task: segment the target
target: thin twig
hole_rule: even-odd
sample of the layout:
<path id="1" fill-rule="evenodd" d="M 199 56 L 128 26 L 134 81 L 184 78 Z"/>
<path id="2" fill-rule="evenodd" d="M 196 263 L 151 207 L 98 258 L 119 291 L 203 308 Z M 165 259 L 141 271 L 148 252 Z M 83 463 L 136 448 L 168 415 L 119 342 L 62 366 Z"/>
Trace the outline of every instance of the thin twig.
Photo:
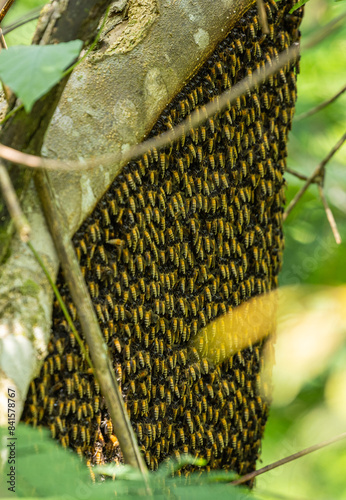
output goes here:
<path id="1" fill-rule="evenodd" d="M 333 19 L 328 23 L 324 26 L 318 28 L 313 34 L 309 36 L 306 42 L 302 41 L 302 50 L 307 50 L 312 48 L 330 35 L 335 34 L 336 30 L 342 27 L 344 25 L 340 22 L 343 21 L 346 16 L 346 11 L 339 16 Z"/>
<path id="2" fill-rule="evenodd" d="M 9 213 L 20 238 L 24 242 L 28 242 L 30 237 L 31 229 L 29 224 L 25 216 L 22 211 L 17 195 L 13 186 L 9 175 L 6 168 L 0 160 L 0 186 L 3 196 L 5 202 Z"/>
<path id="3" fill-rule="evenodd" d="M 304 113 L 302 113 L 294 118 L 295 121 L 299 121 L 308 117 L 318 112 L 333 102 L 341 95 L 346 91 L 346 85 L 332 97 L 325 101 L 321 103 L 315 107 Z"/>
<path id="4" fill-rule="evenodd" d="M 6 50 L 7 50 L 8 47 L 7 46 L 1 27 L 0 28 L 0 47 Z"/>
<path id="5" fill-rule="evenodd" d="M 95 377 L 97 378 L 88 352 L 85 348 L 83 341 L 80 336 L 74 325 L 71 317 L 67 309 L 59 291 L 55 283 L 45 265 L 43 261 L 38 253 L 29 241 L 27 244 L 42 269 L 48 280 L 58 301 L 64 315 L 70 327 L 72 332 L 76 339 L 81 349 L 82 354 L 84 355 L 87 362 Z"/>
<path id="6" fill-rule="evenodd" d="M 331 439 L 307 448 L 264 467 L 262 468 L 247 474 L 232 482 L 229 484 L 235 485 L 239 485 L 251 480 L 259 475 L 283 465 L 320 449 L 342 440 L 346 438 L 346 432 Z"/>
<path id="7" fill-rule="evenodd" d="M 308 180 L 308 177 L 292 169 L 288 168 L 286 168 L 286 172 L 291 174 L 295 176 L 301 180 Z"/>
<path id="8" fill-rule="evenodd" d="M 18 28 L 27 23 L 39 18 L 41 10 L 42 10 L 42 6 L 31 10 L 30 12 L 23 16 L 17 19 L 12 23 L 3 27 L 3 34 L 5 35 Z"/>
<path id="9" fill-rule="evenodd" d="M 335 240 L 337 244 L 341 244 L 342 240 L 339 232 L 337 228 L 337 225 L 335 219 L 324 194 L 323 186 L 320 183 L 318 186 L 319 192 L 327 217 L 329 223 L 331 227 Z"/>
<path id="10" fill-rule="evenodd" d="M 287 217 L 309 187 L 311 183 L 315 182 L 317 178 L 321 175 L 325 166 L 336 152 L 341 148 L 346 139 L 346 132 L 342 137 L 337 143 L 331 150 L 322 162 L 317 166 L 313 172 L 308 178 L 306 182 L 290 203 L 286 209 L 283 215 L 283 221 L 285 221 Z"/>
<path id="11" fill-rule="evenodd" d="M 257 0 L 257 7 L 259 19 L 260 25 L 261 23 L 262 32 L 265 34 L 269 34 L 269 28 L 268 24 L 267 17 L 264 5 L 263 0 Z"/>
<path id="12" fill-rule="evenodd" d="M 221 112 L 225 109 L 239 97 L 262 83 L 270 76 L 276 73 L 279 69 L 292 62 L 295 58 L 299 57 L 299 43 L 294 43 L 289 49 L 280 53 L 277 59 L 266 64 L 239 82 L 220 96 L 216 96 L 207 104 L 198 108 L 181 123 L 172 129 L 148 140 L 139 144 L 133 146 L 124 152 L 102 155 L 96 158 L 87 159 L 82 162 L 78 161 L 58 160 L 47 159 L 40 157 L 23 153 L 19 151 L 0 144 L 0 157 L 10 161 L 16 163 L 32 168 L 39 168 L 57 170 L 85 170 L 100 166 L 101 163 L 103 167 L 113 166 L 116 162 L 118 165 L 117 175 L 121 170 L 123 165 L 135 158 L 139 157 L 143 154 L 154 148 L 161 148 L 172 142 L 173 142 L 190 133 L 191 129 L 198 127 L 210 117 Z"/>
<path id="13" fill-rule="evenodd" d="M 71 241 L 68 235 L 61 205 L 50 184 L 47 172 L 39 170 L 35 177 L 36 187 L 43 206 L 48 225 L 60 260 L 66 281 L 69 287 L 73 302 L 76 306 L 79 321 L 90 352 L 97 379 L 100 384 L 101 391 L 105 399 L 124 458 L 125 462 L 140 470 L 145 481 L 147 471 L 138 447 L 135 437 L 111 363 L 106 345 L 104 341 L 86 285 Z"/>

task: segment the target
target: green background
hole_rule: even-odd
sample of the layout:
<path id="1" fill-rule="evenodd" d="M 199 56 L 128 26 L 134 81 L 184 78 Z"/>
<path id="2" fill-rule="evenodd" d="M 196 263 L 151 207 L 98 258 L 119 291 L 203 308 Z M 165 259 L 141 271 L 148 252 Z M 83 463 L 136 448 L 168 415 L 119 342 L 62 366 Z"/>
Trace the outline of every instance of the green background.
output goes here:
<path id="1" fill-rule="evenodd" d="M 318 193 L 317 185 L 311 186 L 285 221 L 285 242 L 284 262 L 280 280 L 281 285 L 309 284 L 322 285 L 343 285 L 346 281 L 346 149 L 345 144 L 326 166 L 325 193 L 335 218 L 342 240 L 341 246 L 336 244 Z M 315 379 L 306 384 L 300 393 L 288 406 L 279 407 L 273 404 L 265 434 L 262 457 L 263 465 L 267 464 L 346 431 L 346 413 L 328 402 L 326 394 L 340 372 L 346 377 L 346 345 L 331 359 L 328 368 Z M 346 499 L 346 449 L 345 440 L 258 477 L 257 490 L 276 492 L 281 498 L 310 499 Z M 298 78 L 298 99 L 296 109 L 296 116 L 312 108 L 336 94 L 346 83 L 346 27 L 344 18 L 342 28 L 333 30 L 332 34 L 313 48 L 302 53 L 301 64 L 301 73 Z M 346 131 L 346 91 L 341 97 L 318 113 L 300 121 L 294 121 L 288 148 L 288 167 L 308 176 L 328 153 Z M 302 48 L 309 37 L 332 19 L 346 12 L 346 3 L 323 0 L 310 0 L 306 6 L 302 27 Z M 304 182 L 286 173 L 288 203 L 297 192 Z M 294 359 L 291 367 L 294 371 Z"/>

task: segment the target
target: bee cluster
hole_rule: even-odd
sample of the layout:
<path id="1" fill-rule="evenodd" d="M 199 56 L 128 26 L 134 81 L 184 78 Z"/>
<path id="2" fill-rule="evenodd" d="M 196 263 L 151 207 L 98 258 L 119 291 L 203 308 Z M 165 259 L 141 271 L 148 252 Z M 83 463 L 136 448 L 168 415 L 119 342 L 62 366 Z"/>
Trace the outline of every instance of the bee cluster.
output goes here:
<path id="1" fill-rule="evenodd" d="M 126 166 L 74 238 L 75 247 L 114 366 L 128 412 L 148 467 L 154 471 L 167 456 L 179 458 L 187 453 L 208 459 L 207 469 L 233 469 L 242 474 L 255 469 L 269 405 L 259 390 L 263 344 L 252 345 L 225 360 L 222 343 L 211 358 L 208 354 L 208 335 L 197 335 L 208 323 L 251 297 L 275 289 L 283 251 L 282 216 L 284 201 L 286 143 L 295 107 L 297 61 L 285 67 L 259 87 L 245 93 L 226 109 L 161 150 L 153 149 Z M 23 419 L 31 424 L 48 426 L 64 447 L 70 446 L 94 464 L 122 460 L 119 446 L 103 397 L 57 304 L 54 304 L 52 336 L 41 373 L 31 384 Z M 270 34 L 262 35 L 256 8 L 251 8 L 193 78 L 166 108 L 152 131 L 153 136 L 173 127 L 209 101 L 258 68 L 276 59 L 279 53 L 298 40 L 302 9 L 289 14 L 293 1 L 284 5 L 268 0 L 265 4 Z M 61 275 L 58 280 L 61 293 L 77 326 L 76 309 Z"/>

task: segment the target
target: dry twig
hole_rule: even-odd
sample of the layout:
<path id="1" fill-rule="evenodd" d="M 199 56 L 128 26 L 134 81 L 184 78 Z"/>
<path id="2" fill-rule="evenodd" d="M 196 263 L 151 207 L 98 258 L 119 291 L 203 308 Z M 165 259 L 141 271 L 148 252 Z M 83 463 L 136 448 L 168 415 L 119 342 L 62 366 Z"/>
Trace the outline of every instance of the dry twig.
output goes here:
<path id="1" fill-rule="evenodd" d="M 335 240 L 337 244 L 341 244 L 341 237 L 339 231 L 338 231 L 335 219 L 326 199 L 323 188 L 322 184 L 318 185 L 319 192 L 327 217 L 329 223 L 331 227 Z"/>
<path id="2" fill-rule="evenodd" d="M 17 19 L 12 23 L 3 27 L 3 34 L 5 35 L 18 28 L 27 23 L 39 18 L 40 13 L 42 9 L 42 6 L 37 8 L 33 9 L 27 14 Z"/>
<path id="3" fill-rule="evenodd" d="M 307 50 L 314 47 L 316 45 L 332 34 L 335 34 L 336 30 L 341 28 L 343 25 L 343 21 L 346 16 L 346 11 L 339 16 L 333 19 L 328 23 L 324 26 L 320 27 L 313 33 L 308 37 L 307 41 L 302 43 L 302 50 Z"/>
<path id="4" fill-rule="evenodd" d="M 6 100 L 9 102 L 12 95 L 12 92 L 10 88 L 2 82 L 2 85 Z M 2 49 L 6 50 L 8 49 L 1 27 L 0 28 L 0 53 Z"/>
<path id="5" fill-rule="evenodd" d="M 93 374 L 95 375 L 95 371 L 93 366 L 88 352 L 79 334 L 74 325 L 71 317 L 68 311 L 57 287 L 48 270 L 40 256 L 33 246 L 29 241 L 27 244 L 40 266 L 47 278 L 53 290 L 57 300 L 61 308 L 65 318 L 74 336 L 78 343 L 81 350 L 82 356 L 84 356 Z"/>
<path id="6" fill-rule="evenodd" d="M 295 176 L 301 180 L 308 180 L 308 177 L 292 169 L 288 168 L 286 168 L 286 172 L 291 174 L 291 175 Z"/>
<path id="7" fill-rule="evenodd" d="M 0 8 L 0 23 L 1 23 L 7 13 L 12 5 L 14 1 L 15 0 L 5 0 L 2 4 Z"/>
<path id="8" fill-rule="evenodd" d="M 346 91 L 346 85 L 338 92 L 332 97 L 327 100 L 326 100 L 315 107 L 304 113 L 302 113 L 294 118 L 295 121 L 299 121 L 308 117 L 318 112 L 333 102 L 341 95 Z"/>
<path id="9" fill-rule="evenodd" d="M 251 480 L 257 476 L 292 461 L 325 447 L 342 440 L 346 438 L 346 432 L 331 439 L 318 444 L 307 448 L 273 463 L 266 466 L 262 468 L 247 474 L 243 476 L 238 479 L 231 482 L 230 484 L 235 485 L 239 485 Z"/>
<path id="10" fill-rule="evenodd" d="M 2 29 L 0 27 L 0 50 L 2 49 L 6 49 L 8 48 L 4 37 Z"/>
<path id="11" fill-rule="evenodd" d="M 304 185 L 296 195 L 290 203 L 286 209 L 283 215 L 283 221 L 285 221 L 289 214 L 301 198 L 308 188 L 313 182 L 318 182 L 319 177 L 323 176 L 323 171 L 325 166 L 336 152 L 341 148 L 346 139 L 346 132 L 324 159 L 315 169 L 311 175 L 309 176 Z"/>

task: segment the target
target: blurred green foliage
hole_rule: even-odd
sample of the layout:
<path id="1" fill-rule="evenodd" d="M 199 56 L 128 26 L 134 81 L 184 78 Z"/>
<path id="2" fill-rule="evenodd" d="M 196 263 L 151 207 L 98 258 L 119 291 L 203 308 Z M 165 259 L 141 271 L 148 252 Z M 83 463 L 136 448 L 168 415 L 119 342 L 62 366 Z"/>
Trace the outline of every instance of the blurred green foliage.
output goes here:
<path id="1" fill-rule="evenodd" d="M 283 268 L 280 279 L 281 285 L 304 284 L 338 285 L 346 283 L 346 216 L 346 147 L 344 146 L 333 158 L 326 168 L 325 192 L 336 220 L 343 242 L 339 247 L 335 242 L 315 185 L 311 186 L 285 222 L 286 247 Z M 345 431 L 346 413 L 327 397 L 339 374 L 345 375 L 346 345 L 334 358 L 326 371 L 308 383 L 288 406 L 277 407 L 274 400 L 263 443 L 262 462 L 267 464 Z M 263 498 L 300 499 L 345 499 L 346 445 L 341 442 L 260 476 L 257 480 L 257 494 L 263 494 Z M 346 52 L 346 23 L 339 28 L 333 30 L 332 34 L 313 48 L 303 52 L 301 60 L 301 72 L 298 79 L 298 100 L 296 109 L 297 115 L 310 109 L 336 94 L 345 84 Z M 337 101 L 309 118 L 294 122 L 288 149 L 288 167 L 308 176 L 345 132 L 346 114 L 346 92 Z M 306 5 L 306 12 L 302 27 L 302 42 L 334 18 L 345 12 L 345 2 L 335 2 L 331 0 L 311 0 Z M 31 9 L 44 4 L 41 0 L 21 0 L 12 7 L 3 24 L 7 25 Z M 35 21 L 15 30 L 5 38 L 9 45 L 30 43 L 35 25 Z M 302 181 L 287 173 L 287 198 L 289 202 L 302 185 Z M 206 489 L 207 495 L 220 496 L 214 484 Z M 189 494 L 189 498 L 201 498 L 201 490 Z"/>
<path id="2" fill-rule="evenodd" d="M 3 28 L 11 24 L 34 9 L 44 6 L 46 2 L 43 0 L 18 0 L 14 2 L 2 23 Z M 32 36 L 33 36 L 37 20 L 34 20 L 14 30 L 6 36 L 6 42 L 8 46 L 30 44 Z"/>
<path id="3" fill-rule="evenodd" d="M 21 101 L 26 111 L 30 112 L 35 102 L 62 79 L 65 74 L 64 70 L 78 58 L 83 42 L 80 40 L 73 40 L 69 42 L 49 45 L 12 46 L 0 52 L 0 77 L 2 82 L 10 87 L 11 89 Z"/>
<path id="4" fill-rule="evenodd" d="M 340 284 L 346 282 L 345 244 L 336 245 L 315 185 L 311 187 L 289 216 L 285 224 L 286 248 L 284 256 L 284 264 L 280 279 L 282 285 L 298 283 L 325 284 Z M 303 52 L 301 60 L 301 72 L 298 78 L 298 99 L 296 109 L 297 115 L 310 109 L 336 94 L 345 84 L 346 52 L 346 27 L 344 22 L 342 28 L 334 31 L 330 36 L 310 50 Z M 345 132 L 346 116 L 346 92 L 341 97 L 318 113 L 300 121 L 294 121 L 288 148 L 288 167 L 309 176 L 315 167 L 328 153 Z M 342 239 L 346 241 L 346 168 L 346 149 L 344 145 L 326 167 L 325 192 L 335 217 Z M 302 44 L 313 33 L 346 10 L 345 3 L 338 4 L 329 0 L 311 0 L 307 5 L 302 27 Z M 288 203 L 304 183 L 297 178 L 287 173 L 286 178 L 288 184 L 287 197 Z"/>
<path id="5" fill-rule="evenodd" d="M 318 193 L 317 186 L 312 185 L 290 214 L 284 225 L 286 239 L 283 268 L 280 278 L 280 285 L 305 284 L 337 285 L 346 283 L 346 148 L 345 144 L 326 166 L 325 193 L 333 213 L 343 241 L 341 245 L 336 244 Z M 276 408 L 274 400 L 263 442 L 262 462 L 267 464 L 345 431 L 346 414 L 335 409 L 326 398 L 328 386 L 338 370 L 346 365 L 346 345 L 332 360 L 327 371 L 308 383 L 288 406 Z M 261 476 L 257 479 L 257 492 L 273 492 L 263 498 L 328 499 L 344 499 L 346 494 L 346 442 L 340 442 Z M 298 78 L 298 96 L 296 115 L 303 113 L 332 97 L 345 85 L 346 51 L 346 26 L 344 22 L 339 29 L 334 29 L 331 35 L 311 49 L 302 53 L 300 74 Z M 288 167 L 309 176 L 316 166 L 324 159 L 346 130 L 346 92 L 341 97 L 318 113 L 300 121 L 294 121 L 288 148 Z M 302 25 L 302 48 L 308 37 L 332 20 L 346 11 L 345 2 L 336 3 L 331 0 L 311 0 L 305 7 L 305 15 Z M 304 182 L 287 173 L 287 203 L 291 200 L 302 186 Z M 343 397 L 340 393 L 340 404 Z"/>

